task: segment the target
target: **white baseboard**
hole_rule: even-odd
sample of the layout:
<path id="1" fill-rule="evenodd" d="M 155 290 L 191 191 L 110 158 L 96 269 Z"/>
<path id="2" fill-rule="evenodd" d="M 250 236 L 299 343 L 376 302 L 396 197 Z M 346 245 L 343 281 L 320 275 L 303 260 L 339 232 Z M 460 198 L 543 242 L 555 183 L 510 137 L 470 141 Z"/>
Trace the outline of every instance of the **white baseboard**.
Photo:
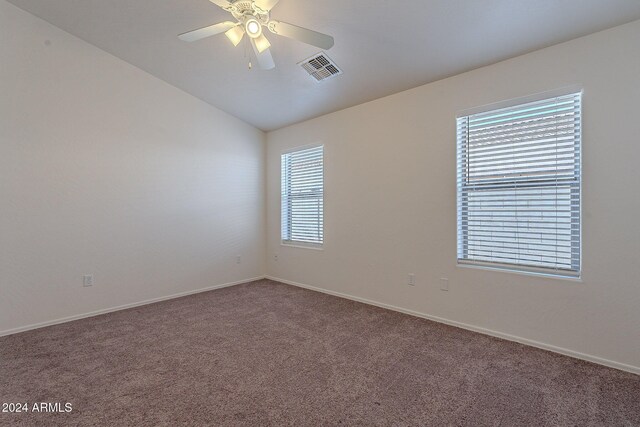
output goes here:
<path id="1" fill-rule="evenodd" d="M 266 279 L 335 296 L 374 306 L 391 310 L 460 328 L 471 331 L 511 341 L 549 351 L 571 357 L 616 369 L 640 375 L 640 367 L 629 365 L 563 348 L 548 344 L 488 329 L 419 312 L 346 294 L 340 292 L 332 291 L 283 279 L 270 276 L 266 276 Z"/>
<path id="2" fill-rule="evenodd" d="M 264 279 L 265 275 L 253 278 L 212 286 L 195 290 L 183 292 L 161 297 L 99 310 L 81 314 L 25 326 L 2 331 L 0 331 L 0 337 L 54 325 L 96 316 L 109 313 L 169 300 L 186 296 L 228 287 Z"/>

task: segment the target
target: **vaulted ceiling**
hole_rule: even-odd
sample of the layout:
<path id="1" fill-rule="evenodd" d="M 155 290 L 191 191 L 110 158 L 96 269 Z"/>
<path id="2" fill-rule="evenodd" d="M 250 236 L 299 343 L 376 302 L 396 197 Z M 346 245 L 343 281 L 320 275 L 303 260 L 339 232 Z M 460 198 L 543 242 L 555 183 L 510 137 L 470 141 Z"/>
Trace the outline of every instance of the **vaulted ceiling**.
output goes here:
<path id="1" fill-rule="evenodd" d="M 272 12 L 272 18 L 310 28 L 334 36 L 336 45 L 327 53 L 345 73 L 323 82 L 314 81 L 297 63 L 318 52 L 318 48 L 268 33 L 276 66 L 274 70 L 248 69 L 250 50 L 241 45 L 234 47 L 223 34 L 192 43 L 181 42 L 176 36 L 180 33 L 229 19 L 229 14 L 207 0 L 8 0 L 13 4 L 199 98 L 264 130 L 271 130 L 381 97 L 564 41 L 635 20 L 640 19 L 640 0 L 281 0 Z"/>

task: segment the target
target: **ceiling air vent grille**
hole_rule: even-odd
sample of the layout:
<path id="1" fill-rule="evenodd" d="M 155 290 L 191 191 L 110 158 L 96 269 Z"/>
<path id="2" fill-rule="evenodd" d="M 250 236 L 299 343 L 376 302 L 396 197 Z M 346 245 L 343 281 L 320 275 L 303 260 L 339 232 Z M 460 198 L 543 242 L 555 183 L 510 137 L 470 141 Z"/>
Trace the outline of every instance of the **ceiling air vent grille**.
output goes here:
<path id="1" fill-rule="evenodd" d="M 319 53 L 299 63 L 300 66 L 318 81 L 322 81 L 343 73 L 332 60 L 324 53 Z"/>

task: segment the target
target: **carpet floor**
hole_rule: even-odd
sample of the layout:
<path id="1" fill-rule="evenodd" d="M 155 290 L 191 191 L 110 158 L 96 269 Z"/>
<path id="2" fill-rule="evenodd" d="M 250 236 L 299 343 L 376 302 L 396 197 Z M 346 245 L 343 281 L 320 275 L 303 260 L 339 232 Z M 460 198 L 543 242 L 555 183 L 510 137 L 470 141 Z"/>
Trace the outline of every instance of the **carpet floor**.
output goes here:
<path id="1" fill-rule="evenodd" d="M 28 403 L 29 413 L 0 413 L 0 425 L 203 426 L 333 426 L 337 425 L 386 426 L 640 426 L 640 376 L 630 374 L 537 349 L 343 299 L 264 280 L 0 338 L 0 402 Z M 36 402 L 72 403 L 71 413 L 31 412 Z"/>

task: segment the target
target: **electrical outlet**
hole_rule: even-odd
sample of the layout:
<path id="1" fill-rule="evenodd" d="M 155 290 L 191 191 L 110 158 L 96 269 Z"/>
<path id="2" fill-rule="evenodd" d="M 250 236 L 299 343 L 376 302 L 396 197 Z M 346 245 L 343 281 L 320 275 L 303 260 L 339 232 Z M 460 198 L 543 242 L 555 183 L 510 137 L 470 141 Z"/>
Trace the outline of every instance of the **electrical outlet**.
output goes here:
<path id="1" fill-rule="evenodd" d="M 408 276 L 408 282 L 407 282 L 409 286 L 415 286 L 415 274 L 411 273 Z"/>
<path id="2" fill-rule="evenodd" d="M 236 264 L 240 264 L 242 262 L 242 258 L 241 255 L 237 255 L 236 258 Z"/>
<path id="3" fill-rule="evenodd" d="M 277 262 L 278 262 L 279 259 L 278 254 L 275 254 L 274 257 L 274 261 Z"/>
<path id="4" fill-rule="evenodd" d="M 83 278 L 83 287 L 89 287 L 93 286 L 94 282 L 94 278 L 93 275 L 84 275 Z"/>
<path id="5" fill-rule="evenodd" d="M 449 291 L 449 279 L 447 278 L 441 278 L 440 281 L 440 289 L 443 291 Z"/>

